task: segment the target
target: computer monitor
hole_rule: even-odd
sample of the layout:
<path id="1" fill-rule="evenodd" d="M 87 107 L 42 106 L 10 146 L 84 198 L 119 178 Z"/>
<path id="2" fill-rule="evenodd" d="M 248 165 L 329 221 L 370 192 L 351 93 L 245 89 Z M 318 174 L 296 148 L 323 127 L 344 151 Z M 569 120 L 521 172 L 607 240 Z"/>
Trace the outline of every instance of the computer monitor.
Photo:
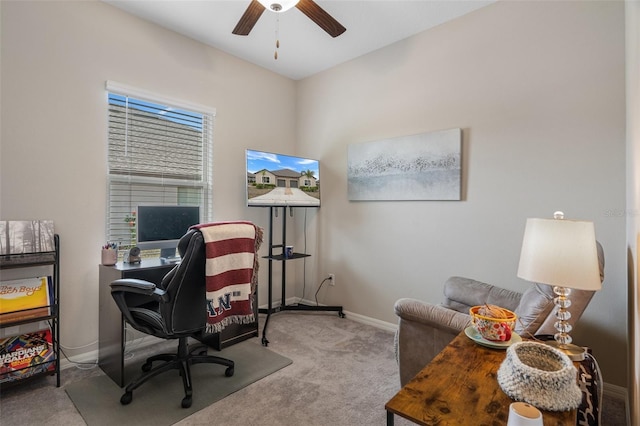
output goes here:
<path id="1" fill-rule="evenodd" d="M 180 239 L 188 230 L 193 225 L 200 223 L 200 206 L 161 205 L 141 205 L 137 207 L 137 245 L 141 250 L 160 249 L 160 257 L 164 260 L 170 260 L 177 259 L 176 254 L 176 248 Z"/>

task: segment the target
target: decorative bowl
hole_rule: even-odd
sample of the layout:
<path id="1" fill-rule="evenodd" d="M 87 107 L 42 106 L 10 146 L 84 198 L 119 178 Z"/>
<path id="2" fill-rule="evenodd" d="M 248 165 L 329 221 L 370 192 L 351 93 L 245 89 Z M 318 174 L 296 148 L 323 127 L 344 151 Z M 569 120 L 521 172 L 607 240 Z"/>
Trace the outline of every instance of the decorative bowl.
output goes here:
<path id="1" fill-rule="evenodd" d="M 483 311 L 487 308 L 486 304 L 470 307 L 470 313 L 473 325 L 484 339 L 491 341 L 510 341 L 512 332 L 515 327 L 517 318 L 516 314 L 511 311 L 504 308 L 498 308 L 501 313 L 501 316 L 493 316 L 483 315 Z"/>

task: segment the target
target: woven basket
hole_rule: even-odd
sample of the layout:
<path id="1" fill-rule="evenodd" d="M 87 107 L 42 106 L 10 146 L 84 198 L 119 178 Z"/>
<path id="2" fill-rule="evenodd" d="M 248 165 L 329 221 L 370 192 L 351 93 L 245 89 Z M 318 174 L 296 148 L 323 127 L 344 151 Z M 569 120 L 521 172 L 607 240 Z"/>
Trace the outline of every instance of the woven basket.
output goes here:
<path id="1" fill-rule="evenodd" d="M 506 394 L 514 400 L 526 402 L 540 409 L 551 411 L 565 411 L 577 408 L 582 400 L 582 394 L 577 382 L 577 370 L 567 355 L 556 349 L 542 343 L 532 342 L 520 342 L 512 345 L 507 349 L 506 357 L 499 368 L 497 377 L 499 385 Z"/>

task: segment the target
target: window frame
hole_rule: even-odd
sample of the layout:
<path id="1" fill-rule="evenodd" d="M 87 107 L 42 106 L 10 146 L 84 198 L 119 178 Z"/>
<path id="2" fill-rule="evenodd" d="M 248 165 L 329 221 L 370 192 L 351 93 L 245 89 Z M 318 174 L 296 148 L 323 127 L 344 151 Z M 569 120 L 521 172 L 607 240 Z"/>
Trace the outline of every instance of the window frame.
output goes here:
<path id="1" fill-rule="evenodd" d="M 134 237 L 135 217 L 130 229 L 131 234 L 121 229 L 120 222 L 127 223 L 125 218 L 129 216 L 138 204 L 176 204 L 169 202 L 156 202 L 129 201 L 136 204 L 129 206 L 129 212 L 121 218 L 122 213 L 114 213 L 117 208 L 113 206 L 118 203 L 116 195 L 112 194 L 112 189 L 117 185 L 124 187 L 137 188 L 137 195 L 143 195 L 145 191 L 139 188 L 150 185 L 156 188 L 167 188 L 170 192 L 175 188 L 175 199 L 179 200 L 181 193 L 180 189 L 185 189 L 184 193 L 189 193 L 189 186 L 200 191 L 199 202 L 187 203 L 192 205 L 196 204 L 200 206 L 201 216 L 201 222 L 209 222 L 213 220 L 212 190 L 213 186 L 213 134 L 216 112 L 215 108 L 171 98 L 108 80 L 105 85 L 105 95 L 107 139 L 106 137 L 107 159 L 106 216 L 105 233 L 109 242 L 114 242 L 124 249 L 134 246 L 136 241 Z M 112 173 L 110 155 L 112 146 L 109 134 L 113 131 L 110 98 L 111 94 L 160 105 L 197 114 L 203 116 L 203 120 L 201 152 L 201 161 L 197 165 L 203 167 L 200 179 L 188 179 L 144 176 L 135 174 L 135 170 L 130 169 L 128 174 L 120 172 Z"/>

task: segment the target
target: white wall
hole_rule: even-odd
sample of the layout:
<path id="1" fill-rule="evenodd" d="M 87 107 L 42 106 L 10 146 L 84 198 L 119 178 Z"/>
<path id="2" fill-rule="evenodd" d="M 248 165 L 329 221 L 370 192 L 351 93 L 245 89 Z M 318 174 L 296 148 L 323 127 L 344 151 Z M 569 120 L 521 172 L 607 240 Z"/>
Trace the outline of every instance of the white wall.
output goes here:
<path id="1" fill-rule="evenodd" d="M 319 301 L 329 304 L 342 303 L 348 311 L 394 323 L 393 303 L 400 297 L 413 297 L 433 302 L 442 300 L 442 284 L 448 276 L 461 275 L 523 291 L 529 284 L 515 277 L 525 223 L 527 217 L 551 217 L 555 210 L 563 210 L 568 218 L 594 221 L 598 240 L 603 244 L 607 259 L 605 282 L 572 335 L 577 343 L 592 347 L 602 366 L 606 382 L 626 387 L 627 314 L 625 210 L 625 153 L 624 6 L 623 2 L 499 2 L 433 29 L 304 80 L 298 84 L 297 152 L 321 160 L 323 207 L 312 215 L 307 234 L 318 253 L 311 261 L 318 278 L 335 272 L 338 285 L 322 289 Z M 347 148 L 350 144 L 457 127 L 463 128 L 463 202 L 350 202 L 347 198 Z"/>
<path id="2" fill-rule="evenodd" d="M 625 2 L 626 27 L 627 113 L 627 214 L 628 221 L 627 232 L 627 242 L 629 249 L 629 350 L 629 372 L 628 379 L 630 418 L 629 424 L 640 424 L 640 266 L 638 260 L 638 245 L 640 245 L 640 119 L 640 53 L 640 2 Z"/>
<path id="3" fill-rule="evenodd" d="M 98 334 L 98 270 L 100 247 L 104 243 L 105 231 L 107 107 L 105 81 L 112 80 L 170 97 L 217 108 L 214 136 L 214 214 L 216 220 L 249 219 L 265 227 L 268 218 L 263 210 L 245 208 L 245 147 L 292 152 L 294 140 L 294 82 L 182 36 L 136 18 L 101 2 L 69 2 L 1 2 L 1 79 L 2 98 L 0 215 L 2 219 L 52 219 L 61 238 L 61 340 L 69 355 L 96 350 Z"/>

